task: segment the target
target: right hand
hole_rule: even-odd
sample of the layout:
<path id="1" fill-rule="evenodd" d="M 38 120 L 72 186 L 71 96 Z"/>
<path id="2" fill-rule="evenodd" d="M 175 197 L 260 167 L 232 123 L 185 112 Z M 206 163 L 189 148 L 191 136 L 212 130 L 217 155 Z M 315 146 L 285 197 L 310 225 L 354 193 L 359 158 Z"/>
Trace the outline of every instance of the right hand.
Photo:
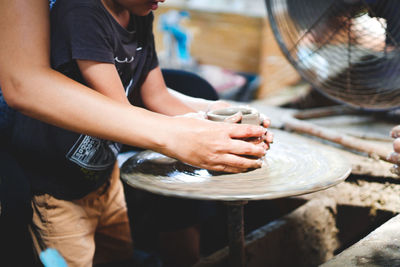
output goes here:
<path id="1" fill-rule="evenodd" d="M 262 126 L 258 126 L 242 124 L 233 124 L 222 122 L 216 122 L 194 118 L 180 117 L 175 117 L 172 125 L 163 134 L 166 141 L 166 147 L 160 149 L 162 153 L 192 165 L 210 170 L 237 173 L 241 172 L 254 168 L 260 168 L 262 165 L 262 161 L 258 159 L 251 159 L 240 155 L 252 156 L 259 158 L 263 157 L 266 153 L 267 147 L 264 142 L 254 144 L 239 139 L 264 137 L 266 130 Z"/>
<path id="2" fill-rule="evenodd" d="M 248 138 L 242 139 L 247 141 L 252 140 L 250 141 L 256 144 L 263 142 L 264 144 L 264 148 L 269 151 L 270 146 L 273 142 L 273 140 L 274 136 L 272 132 L 268 131 L 266 131 L 263 136 L 262 136 L 258 138 Z M 236 123 L 242 120 L 242 114 L 243 113 L 239 112 L 229 117 L 224 120 L 224 121 L 230 123 Z M 269 127 L 271 123 L 270 119 L 263 114 L 261 112 L 260 116 L 261 120 L 261 124 L 264 128 L 268 128 Z"/>

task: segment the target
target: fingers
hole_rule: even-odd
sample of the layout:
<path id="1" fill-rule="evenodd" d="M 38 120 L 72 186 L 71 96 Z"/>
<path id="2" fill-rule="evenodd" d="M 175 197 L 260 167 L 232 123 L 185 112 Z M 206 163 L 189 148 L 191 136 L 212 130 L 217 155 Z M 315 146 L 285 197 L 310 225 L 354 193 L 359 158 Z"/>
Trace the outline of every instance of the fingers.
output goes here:
<path id="1" fill-rule="evenodd" d="M 395 164 L 391 169 L 391 172 L 395 174 L 400 176 L 400 166 L 399 168 L 400 162 L 400 125 L 398 125 L 391 130 L 391 136 L 394 138 L 396 138 L 393 143 L 393 148 L 394 152 L 390 154 L 387 158 L 387 160 Z"/>
<path id="2" fill-rule="evenodd" d="M 241 155 L 251 156 L 254 157 L 259 158 L 263 157 L 266 153 L 266 151 L 268 148 L 265 143 L 262 142 L 258 144 L 256 144 L 242 140 L 232 140 L 231 143 L 231 148 L 229 152 L 230 154 Z"/>
<path id="3" fill-rule="evenodd" d="M 270 119 L 263 114 L 260 114 L 260 119 L 262 123 L 260 124 L 264 127 L 267 128 L 269 127 L 271 123 Z"/>
<path id="4" fill-rule="evenodd" d="M 253 143 L 254 144 L 258 144 L 262 143 L 265 150 L 267 150 L 270 148 L 270 144 L 274 143 L 273 142 L 274 137 L 273 133 L 269 131 L 265 131 L 265 132 L 262 137 L 255 137 L 240 139 L 242 140 Z"/>
<path id="5" fill-rule="evenodd" d="M 269 145 L 271 143 L 273 143 L 273 133 L 268 131 L 267 130 L 264 134 L 263 138 L 264 142 L 265 142 Z M 261 122 L 262 120 L 262 125 L 264 128 L 268 128 L 269 127 L 271 123 L 270 119 L 263 114 L 261 112 L 260 116 Z"/>
<path id="6" fill-rule="evenodd" d="M 252 143 L 253 144 L 257 145 L 264 142 L 263 137 L 253 137 L 249 138 L 239 139 L 241 140 Z"/>
<path id="7" fill-rule="evenodd" d="M 393 143 L 393 148 L 395 152 L 400 153 L 400 138 L 396 138 Z"/>
<path id="8" fill-rule="evenodd" d="M 227 154 L 223 157 L 223 164 L 219 164 L 213 167 L 212 170 L 217 171 L 232 173 L 238 173 L 250 170 L 251 169 L 256 169 L 262 167 L 262 163 L 263 163 L 261 159 L 251 159 L 237 155 Z"/>
<path id="9" fill-rule="evenodd" d="M 387 158 L 387 160 L 395 164 L 400 164 L 400 138 L 398 138 L 393 142 L 393 146 L 394 152 L 390 154 Z"/>
<path id="10" fill-rule="evenodd" d="M 265 142 L 268 148 L 270 143 L 273 143 L 273 133 L 264 129 L 264 132 L 262 136 L 252 136 L 252 134 L 248 132 L 243 132 L 247 136 L 245 137 L 237 137 L 243 133 L 236 132 L 234 134 L 230 134 L 232 138 L 239 138 L 246 141 L 256 144 L 263 142 Z M 240 121 L 242 118 L 242 114 L 243 113 L 239 112 L 226 119 L 225 120 L 224 122 L 236 123 Z M 270 120 L 263 115 L 262 116 L 264 117 L 262 125 L 265 128 L 269 127 L 270 123 Z M 258 129 L 257 132 L 258 134 Z M 250 136 L 252 137 L 247 137 Z"/>
<path id="11" fill-rule="evenodd" d="M 269 127 L 271 123 L 270 119 L 267 118 L 263 120 L 262 126 L 266 128 L 268 128 Z"/>
<path id="12" fill-rule="evenodd" d="M 400 176 L 400 170 L 399 165 L 393 165 L 391 169 L 390 170 L 392 173 Z"/>
<path id="13" fill-rule="evenodd" d="M 270 149 L 269 148 L 271 143 L 273 143 L 274 136 L 272 132 L 268 131 L 264 128 L 259 126 L 247 125 L 233 124 L 230 129 L 230 137 L 234 139 L 238 139 L 249 142 L 255 144 L 259 144 L 263 142 L 263 148 L 266 150 Z M 240 153 L 235 153 L 238 154 Z"/>
<path id="14" fill-rule="evenodd" d="M 266 144 L 262 142 L 256 145 L 242 140 L 231 140 L 228 146 L 214 147 L 214 151 L 212 152 L 212 156 L 209 156 L 208 159 L 212 158 L 212 161 L 204 162 L 207 166 L 203 166 L 204 168 L 215 171 L 231 173 L 238 173 L 262 167 L 262 161 L 260 158 L 264 156 L 266 152 Z M 229 147 L 228 151 L 225 150 Z"/>
<path id="15" fill-rule="evenodd" d="M 264 140 L 264 141 L 268 143 L 269 145 L 269 143 L 273 143 L 274 138 L 274 134 L 272 132 L 268 131 L 264 134 L 263 138 Z"/>
<path id="16" fill-rule="evenodd" d="M 259 126 L 244 124 L 231 124 L 229 128 L 229 135 L 231 138 L 240 139 L 254 137 L 262 137 L 265 132 L 265 130 L 263 127 Z"/>
<path id="17" fill-rule="evenodd" d="M 399 138 L 400 136 L 400 125 L 399 125 L 395 127 L 391 130 L 391 136 L 394 138 Z"/>
<path id="18" fill-rule="evenodd" d="M 188 130 L 175 141 L 179 140 L 179 146 L 175 143 L 168 146 L 174 148 L 172 152 L 168 151 L 172 156 L 192 165 L 215 171 L 237 173 L 261 167 L 263 163 L 261 159 L 269 148 L 269 144 L 273 141 L 273 134 L 262 127 L 270 124 L 269 120 L 265 120 L 262 126 L 256 125 L 227 123 L 223 122 L 199 121 L 190 121 L 190 118 L 181 118 L 186 120 L 184 125 L 190 124 L 192 127 L 185 127 L 175 128 L 177 129 Z M 232 122 L 241 119 L 242 114 L 240 113 L 231 117 Z M 175 147 L 191 147 L 189 151 L 185 150 L 177 151 Z M 187 146 L 181 145 L 186 141 L 192 145 Z M 197 129 L 194 132 L 193 128 Z"/>
<path id="19" fill-rule="evenodd" d="M 264 156 L 266 154 L 267 150 L 271 149 L 270 148 L 270 144 L 265 142 L 261 142 L 261 143 L 257 145 L 261 146 L 264 150 Z"/>
<path id="20" fill-rule="evenodd" d="M 391 162 L 392 163 L 396 164 L 400 164 L 400 154 L 395 152 L 391 153 L 387 158 L 387 160 Z"/>

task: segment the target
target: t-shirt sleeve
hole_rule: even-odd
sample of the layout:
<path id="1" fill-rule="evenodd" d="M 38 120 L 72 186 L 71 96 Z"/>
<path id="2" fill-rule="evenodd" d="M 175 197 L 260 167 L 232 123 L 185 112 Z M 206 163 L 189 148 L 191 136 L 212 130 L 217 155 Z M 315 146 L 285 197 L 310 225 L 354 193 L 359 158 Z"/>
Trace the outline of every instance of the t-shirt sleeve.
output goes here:
<path id="1" fill-rule="evenodd" d="M 69 10 L 61 19 L 57 20 L 57 24 L 51 27 L 56 27 L 54 33 L 56 36 L 54 39 L 56 44 L 52 44 L 52 54 L 55 55 L 53 64 L 55 68 L 72 60 L 90 60 L 109 63 L 114 63 L 113 48 L 112 42 L 110 36 L 112 36 L 111 31 L 108 25 L 104 20 L 104 16 L 102 16 L 101 11 L 88 7 L 80 7 Z M 69 51 L 69 55 L 65 55 L 65 50 L 61 51 L 63 48 Z M 65 43 L 56 45 L 59 41 L 64 42 Z"/>

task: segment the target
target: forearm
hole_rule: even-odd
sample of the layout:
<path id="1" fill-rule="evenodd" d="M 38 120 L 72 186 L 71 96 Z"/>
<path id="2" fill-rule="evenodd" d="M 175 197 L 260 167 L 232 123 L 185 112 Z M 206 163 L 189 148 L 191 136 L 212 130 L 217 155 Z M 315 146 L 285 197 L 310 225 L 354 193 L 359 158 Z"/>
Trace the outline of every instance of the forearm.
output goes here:
<path id="1" fill-rule="evenodd" d="M 25 0 L 0 0 L 0 82 L 5 99 L 10 106 L 27 115 L 48 123 L 67 129 L 132 145 L 137 145 L 147 148 L 152 148 L 165 145 L 160 138 L 154 138 L 149 132 L 151 128 L 146 125 L 158 120 L 157 125 L 162 125 L 168 118 L 116 102 L 64 76 L 50 68 L 49 59 L 49 45 L 48 0 L 37 1 Z"/>
<path id="2" fill-rule="evenodd" d="M 178 92 L 172 89 L 168 89 L 169 93 L 173 96 L 178 99 L 186 105 L 189 106 L 196 111 L 202 111 L 206 112 L 209 108 L 215 101 L 208 100 L 200 98 L 191 97 Z"/>
<path id="3" fill-rule="evenodd" d="M 17 83 L 11 83 L 5 82 L 3 90 L 7 92 L 13 91 L 13 95 L 19 100 L 14 101 L 12 106 L 21 112 L 27 115 L 48 123 L 67 129 L 131 145 L 155 149 L 159 146 L 164 146 L 164 141 L 157 137 L 154 137 L 153 131 L 160 131 L 157 127 L 162 125 L 166 126 L 170 118 L 135 107 L 117 102 L 73 81 L 58 73 L 49 69 L 44 69 L 33 72 L 31 77 L 25 75 L 24 78 L 18 78 Z"/>
<path id="4" fill-rule="evenodd" d="M 143 101 L 147 108 L 156 112 L 168 115 L 179 115 L 191 112 L 208 111 L 209 109 L 226 107 L 231 105 L 223 101 L 212 101 L 188 96 L 173 90 L 174 89 L 167 89 L 159 67 L 157 67 L 149 73 L 141 89 Z"/>
<path id="5" fill-rule="evenodd" d="M 172 116 L 176 115 L 180 115 L 191 112 L 197 111 L 190 106 L 186 104 L 177 97 L 168 91 L 159 67 L 158 67 L 149 72 L 146 79 L 141 88 L 141 93 L 142 99 L 145 105 L 148 109 L 153 111 L 159 113 Z"/>
<path id="6" fill-rule="evenodd" d="M 167 115 L 172 116 L 180 115 L 192 112 L 197 112 L 197 110 L 183 101 L 167 90 L 155 96 L 149 101 L 145 102 L 146 107 L 155 112 Z"/>
<path id="7" fill-rule="evenodd" d="M 91 60 L 76 60 L 78 67 L 83 78 L 87 86 L 108 97 L 124 104 L 131 105 L 126 95 L 125 90 L 120 77 L 116 68 L 114 64 L 109 63 L 105 63 Z"/>

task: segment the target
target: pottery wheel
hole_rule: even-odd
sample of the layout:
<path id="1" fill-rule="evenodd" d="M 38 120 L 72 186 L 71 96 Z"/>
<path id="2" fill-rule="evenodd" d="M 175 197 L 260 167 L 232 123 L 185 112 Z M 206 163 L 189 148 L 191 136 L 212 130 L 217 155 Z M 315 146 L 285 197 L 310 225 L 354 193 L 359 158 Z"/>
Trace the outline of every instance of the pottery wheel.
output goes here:
<path id="1" fill-rule="evenodd" d="M 240 200 L 271 199 L 308 193 L 324 189 L 334 185 L 346 179 L 351 170 L 349 163 L 332 148 L 300 136 L 280 131 L 274 130 L 274 142 L 264 159 L 264 163 L 262 168 L 238 174 L 219 173 L 194 167 L 152 151 L 143 151 L 133 156 L 124 163 L 121 169 L 121 178 L 131 186 L 158 194 L 187 198 L 211 200 L 223 200 L 227 201 Z"/>

